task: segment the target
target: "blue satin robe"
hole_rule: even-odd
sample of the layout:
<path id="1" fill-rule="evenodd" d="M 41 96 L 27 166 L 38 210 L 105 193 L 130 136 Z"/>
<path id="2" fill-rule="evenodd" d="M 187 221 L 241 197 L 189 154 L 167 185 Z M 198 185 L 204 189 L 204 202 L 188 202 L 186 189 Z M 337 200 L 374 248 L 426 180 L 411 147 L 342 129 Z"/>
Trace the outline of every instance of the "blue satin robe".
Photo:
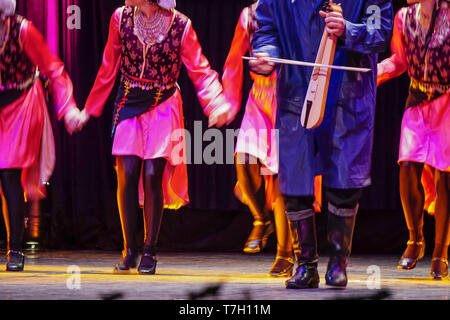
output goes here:
<path id="1" fill-rule="evenodd" d="M 345 35 L 339 38 L 335 56 L 334 64 L 348 66 L 371 68 L 371 72 L 364 73 L 332 70 L 324 121 L 317 129 L 307 130 L 301 126 L 300 116 L 313 68 L 288 65 L 278 65 L 277 94 L 277 129 L 279 129 L 279 183 L 282 194 L 293 196 L 308 196 L 314 194 L 314 175 L 323 173 L 323 186 L 332 188 L 343 189 L 362 188 L 370 185 L 371 181 L 370 175 L 376 99 L 376 84 L 378 53 L 384 51 L 388 46 L 393 25 L 393 11 L 391 1 L 383 0 L 341 0 L 346 27 Z M 256 16 L 259 28 L 251 42 L 255 52 L 266 52 L 272 57 L 314 62 L 325 25 L 324 19 L 318 13 L 322 0 L 260 0 L 257 9 Z"/>

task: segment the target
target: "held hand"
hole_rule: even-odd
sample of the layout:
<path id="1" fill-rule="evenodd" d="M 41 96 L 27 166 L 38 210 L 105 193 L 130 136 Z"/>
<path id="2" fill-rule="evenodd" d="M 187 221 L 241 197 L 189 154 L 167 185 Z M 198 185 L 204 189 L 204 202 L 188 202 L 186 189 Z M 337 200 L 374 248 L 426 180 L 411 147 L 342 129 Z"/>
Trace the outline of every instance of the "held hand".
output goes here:
<path id="1" fill-rule="evenodd" d="M 208 120 L 208 127 L 216 126 L 217 127 L 221 127 L 225 124 L 229 124 L 233 119 L 233 116 L 231 112 L 230 113 L 231 105 L 228 103 L 226 103 L 221 106 L 212 112 Z"/>
<path id="2" fill-rule="evenodd" d="M 328 12 L 320 11 L 319 13 L 324 19 L 325 17 L 326 28 L 327 32 L 332 35 L 335 35 L 336 37 L 340 37 L 344 35 L 346 30 L 346 26 L 344 17 L 343 17 L 342 13 L 338 12 Z"/>
<path id="3" fill-rule="evenodd" d="M 90 116 L 86 111 L 86 109 L 83 109 L 80 114 L 80 118 L 79 129 L 80 130 L 86 125 L 90 118 Z"/>
<path id="4" fill-rule="evenodd" d="M 80 126 L 79 126 L 81 118 L 81 113 L 79 109 L 78 108 L 74 108 L 70 110 L 69 110 L 64 117 L 64 121 L 66 129 L 70 135 L 80 130 Z"/>
<path id="5" fill-rule="evenodd" d="M 254 57 L 258 59 L 254 60 L 250 60 L 249 62 L 249 66 L 254 72 L 267 75 L 271 73 L 273 70 L 275 66 L 275 62 L 270 62 L 264 59 L 266 57 L 270 57 L 268 53 L 263 52 L 261 53 L 256 53 L 255 52 Z"/>

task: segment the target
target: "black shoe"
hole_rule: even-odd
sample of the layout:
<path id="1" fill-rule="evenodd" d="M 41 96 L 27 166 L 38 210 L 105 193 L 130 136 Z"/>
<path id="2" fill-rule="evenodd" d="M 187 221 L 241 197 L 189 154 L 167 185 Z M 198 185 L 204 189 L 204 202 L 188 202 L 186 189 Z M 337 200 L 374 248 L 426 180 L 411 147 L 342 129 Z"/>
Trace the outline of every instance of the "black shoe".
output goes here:
<path id="1" fill-rule="evenodd" d="M 431 267 L 430 278 L 434 280 L 442 280 L 447 279 L 449 278 L 448 267 L 448 260 L 439 258 L 433 258 L 432 260 Z"/>
<path id="2" fill-rule="evenodd" d="M 21 251 L 9 250 L 7 254 L 7 258 L 6 271 L 23 271 L 24 267 L 24 262 L 25 258 L 23 253 Z"/>
<path id="3" fill-rule="evenodd" d="M 326 284 L 330 286 L 341 287 L 346 287 L 348 282 L 346 270 L 346 259 L 339 257 L 331 257 L 327 267 L 327 271 L 325 276 Z"/>
<path id="4" fill-rule="evenodd" d="M 292 258 L 278 257 L 276 257 L 276 259 L 268 274 L 269 277 L 290 277 L 292 276 L 293 266 L 293 262 Z"/>
<path id="5" fill-rule="evenodd" d="M 289 279 L 285 282 L 286 289 L 303 289 L 318 288 L 320 279 L 317 268 L 317 263 L 304 263 L 300 262 L 293 277 Z"/>
<path id="6" fill-rule="evenodd" d="M 157 261 L 154 256 L 148 253 L 144 253 L 141 258 L 140 265 L 139 263 L 138 271 L 140 274 L 147 275 L 151 275 L 155 274 L 156 269 Z"/>
<path id="7" fill-rule="evenodd" d="M 136 268 L 138 256 L 136 252 L 129 249 L 125 250 L 127 251 L 123 251 L 122 255 L 123 255 L 122 259 L 119 263 L 114 266 L 114 270 L 112 270 L 116 273 L 125 273 L 129 272 L 131 268 Z"/>
<path id="8" fill-rule="evenodd" d="M 262 252 L 265 247 L 267 243 L 268 238 L 274 231 L 274 224 L 270 221 L 265 222 L 255 221 L 254 226 L 250 235 L 247 241 L 243 250 L 246 253 L 252 254 Z"/>
<path id="9" fill-rule="evenodd" d="M 405 270 L 409 270 L 415 268 L 417 261 L 423 258 L 425 253 L 425 243 L 422 239 L 422 241 L 415 241 L 409 240 L 407 243 L 407 248 L 400 259 L 397 268 L 400 269 Z M 405 254 L 407 250 L 412 248 L 413 245 L 416 253 L 417 251 L 417 256 L 415 257 L 409 258 L 411 257 L 405 257 Z"/>

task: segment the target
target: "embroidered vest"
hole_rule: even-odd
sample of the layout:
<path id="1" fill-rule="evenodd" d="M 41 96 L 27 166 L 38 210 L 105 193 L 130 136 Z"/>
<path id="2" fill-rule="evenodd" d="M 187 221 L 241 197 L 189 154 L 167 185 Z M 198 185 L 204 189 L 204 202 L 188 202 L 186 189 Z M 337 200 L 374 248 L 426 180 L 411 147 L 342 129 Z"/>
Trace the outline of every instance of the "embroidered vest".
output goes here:
<path id="1" fill-rule="evenodd" d="M 33 83 L 36 73 L 36 67 L 27 56 L 24 51 L 21 43 L 20 34 L 22 26 L 26 21 L 23 17 L 16 15 L 7 19 L 7 39 L 0 51 L 0 91 L 13 90 L 23 90 Z"/>
<path id="2" fill-rule="evenodd" d="M 136 9 L 127 5 L 123 10 L 120 28 L 120 37 L 122 42 L 121 69 L 122 74 L 136 78 L 148 80 L 163 88 L 170 88 L 175 86 L 178 79 L 182 63 L 181 58 L 181 46 L 182 40 L 188 21 L 187 17 L 175 10 L 173 14 L 171 25 L 163 40 L 146 46 L 134 33 L 135 19 Z"/>
<path id="3" fill-rule="evenodd" d="M 410 77 L 424 83 L 430 83 L 444 85 L 450 84 L 450 65 L 449 61 L 450 51 L 450 26 L 448 16 L 448 8 L 441 8 L 436 19 L 435 29 L 431 37 L 428 48 L 425 48 L 425 41 L 428 30 L 424 29 L 419 21 L 420 17 L 420 9 L 418 5 L 413 5 L 408 7 L 405 19 L 403 34 L 405 45 L 405 52 L 408 69 L 408 73 Z"/>

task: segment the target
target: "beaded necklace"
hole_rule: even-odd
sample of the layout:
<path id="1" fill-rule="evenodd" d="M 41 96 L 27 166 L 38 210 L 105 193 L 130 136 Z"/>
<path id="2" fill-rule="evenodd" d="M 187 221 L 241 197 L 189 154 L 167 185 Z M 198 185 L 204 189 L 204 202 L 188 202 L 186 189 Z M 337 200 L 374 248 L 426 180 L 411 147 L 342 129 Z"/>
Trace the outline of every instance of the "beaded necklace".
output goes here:
<path id="1" fill-rule="evenodd" d="M 135 35 L 139 37 L 145 44 L 149 44 L 155 42 L 161 43 L 164 39 L 165 27 L 165 17 L 162 10 L 159 8 L 154 14 L 152 18 L 147 18 L 141 11 L 137 10 L 135 17 L 134 31 Z"/>

